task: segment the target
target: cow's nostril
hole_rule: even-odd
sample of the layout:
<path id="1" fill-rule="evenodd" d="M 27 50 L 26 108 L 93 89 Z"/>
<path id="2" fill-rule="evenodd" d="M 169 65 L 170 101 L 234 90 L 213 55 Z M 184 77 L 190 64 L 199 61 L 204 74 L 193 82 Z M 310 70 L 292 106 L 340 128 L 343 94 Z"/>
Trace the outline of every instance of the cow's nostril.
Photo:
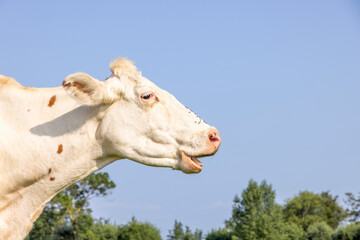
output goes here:
<path id="1" fill-rule="evenodd" d="M 216 138 L 216 134 L 214 132 L 212 135 L 211 133 L 209 137 L 212 142 L 217 141 L 219 140 Z"/>
<path id="2" fill-rule="evenodd" d="M 208 134 L 209 140 L 216 145 L 219 144 L 219 143 L 221 140 L 219 135 L 216 129 L 211 129 Z"/>

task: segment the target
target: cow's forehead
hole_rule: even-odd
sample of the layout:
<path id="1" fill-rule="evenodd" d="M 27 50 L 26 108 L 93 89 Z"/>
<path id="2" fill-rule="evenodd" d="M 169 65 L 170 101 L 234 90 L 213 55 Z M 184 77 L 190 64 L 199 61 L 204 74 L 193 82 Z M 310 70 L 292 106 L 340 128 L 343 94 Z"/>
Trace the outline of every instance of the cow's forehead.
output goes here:
<path id="1" fill-rule="evenodd" d="M 141 75 L 139 75 L 137 76 L 136 87 L 141 88 L 150 88 L 152 90 L 157 91 L 161 91 L 161 89 L 154 83 L 152 81 Z"/>

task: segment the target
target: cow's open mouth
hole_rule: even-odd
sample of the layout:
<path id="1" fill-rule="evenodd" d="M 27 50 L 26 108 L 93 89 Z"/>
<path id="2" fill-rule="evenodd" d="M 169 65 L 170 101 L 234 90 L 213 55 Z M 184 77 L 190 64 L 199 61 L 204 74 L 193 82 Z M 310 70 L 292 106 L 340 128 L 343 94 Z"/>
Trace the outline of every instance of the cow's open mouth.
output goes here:
<path id="1" fill-rule="evenodd" d="M 181 157 L 182 163 L 183 165 L 182 170 L 187 173 L 199 173 L 202 169 L 202 164 L 196 157 L 188 155 L 188 154 L 183 151 L 181 151 Z"/>

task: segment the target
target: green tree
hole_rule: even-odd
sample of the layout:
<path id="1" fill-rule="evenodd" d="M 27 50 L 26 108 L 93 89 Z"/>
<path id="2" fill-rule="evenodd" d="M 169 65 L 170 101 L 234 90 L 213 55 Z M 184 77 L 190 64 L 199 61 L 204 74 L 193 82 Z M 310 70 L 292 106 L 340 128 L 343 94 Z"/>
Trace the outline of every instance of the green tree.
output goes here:
<path id="1" fill-rule="evenodd" d="M 329 192 L 322 192 L 321 194 L 317 194 L 307 191 L 303 191 L 305 192 L 300 192 L 298 196 L 296 196 L 292 199 L 288 200 L 284 207 L 284 216 L 288 222 L 292 222 L 299 225 L 306 231 L 308 227 L 314 223 L 319 222 L 325 222 L 334 229 L 338 226 L 341 221 L 346 217 L 345 213 L 343 209 L 337 202 L 337 196 L 333 197 Z"/>
<path id="2" fill-rule="evenodd" d="M 211 230 L 206 236 L 205 240 L 232 240 L 231 234 L 227 228 L 223 228 L 222 230 L 221 228 L 217 230 Z"/>
<path id="3" fill-rule="evenodd" d="M 305 240 L 306 238 L 306 234 L 302 227 L 294 223 L 286 223 L 285 226 L 285 232 L 288 238 L 288 240 Z"/>
<path id="4" fill-rule="evenodd" d="M 63 191 L 62 193 L 58 194 L 59 198 L 57 199 L 64 208 L 66 213 L 65 217 L 71 225 L 73 230 L 74 240 L 78 239 L 78 235 L 86 235 L 86 229 L 92 226 L 93 220 L 90 216 L 91 210 L 89 207 L 89 200 L 94 197 L 105 196 L 109 194 L 110 190 L 116 187 L 115 183 L 110 180 L 108 173 L 103 173 L 99 172 L 101 173 L 91 174 L 86 178 L 72 185 Z"/>
<path id="5" fill-rule="evenodd" d="M 61 223 L 62 225 L 62 219 L 63 213 L 51 202 L 45 206 L 44 210 L 40 216 L 34 224 L 32 229 L 26 239 L 40 239 L 38 240 L 47 239 L 51 239 L 54 235 L 56 229 Z"/>
<path id="6" fill-rule="evenodd" d="M 186 226 L 185 227 L 185 231 L 184 235 L 182 239 L 185 240 L 193 240 L 193 235 L 191 230 L 190 227 Z"/>
<path id="7" fill-rule="evenodd" d="M 307 239 L 310 240 L 332 240 L 332 235 L 334 232 L 334 231 L 327 223 L 323 222 L 316 222 L 309 226 L 307 232 Z"/>
<path id="8" fill-rule="evenodd" d="M 203 232 L 200 230 L 198 229 L 197 228 L 193 234 L 192 230 L 189 228 L 191 227 L 185 226 L 185 229 L 183 225 L 180 221 L 175 220 L 174 226 L 172 230 L 169 230 L 169 234 L 167 235 L 167 239 L 170 240 L 202 240 L 203 238 Z"/>
<path id="9" fill-rule="evenodd" d="M 354 223 L 356 224 L 352 224 L 345 226 L 339 227 L 335 233 L 335 234 L 332 235 L 333 240 L 360 240 L 360 224 L 358 224 Z"/>
<path id="10" fill-rule="evenodd" d="M 326 220 L 325 222 L 331 227 L 335 230 L 337 228 L 341 221 L 343 221 L 346 217 L 346 213 L 344 209 L 337 203 L 338 196 L 333 196 L 327 191 L 325 192 L 323 192 L 320 194 L 322 201 L 322 203 L 324 207 Z"/>
<path id="11" fill-rule="evenodd" d="M 350 207 L 351 208 L 346 210 L 349 217 L 349 221 L 353 223 L 359 223 L 360 221 L 360 192 L 358 198 L 357 198 L 351 193 L 346 193 L 346 202 Z"/>
<path id="12" fill-rule="evenodd" d="M 133 217 L 131 221 L 127 224 L 121 227 L 120 228 L 118 236 L 118 240 L 161 240 L 160 232 L 161 231 L 151 224 L 147 222 L 143 223 L 139 222 Z"/>
<path id="13" fill-rule="evenodd" d="M 183 224 L 179 221 L 175 220 L 173 229 L 171 230 L 169 230 L 169 234 L 167 236 L 168 240 L 182 240 L 184 236 Z"/>
<path id="14" fill-rule="evenodd" d="M 86 178 L 70 186 L 55 196 L 45 207 L 43 212 L 35 223 L 33 228 L 29 235 L 29 239 L 59 239 L 85 239 L 92 232 L 89 232 L 94 222 L 93 218 L 91 216 L 91 210 L 89 207 L 89 200 L 94 197 L 100 196 L 104 196 L 110 193 L 110 190 L 116 186 L 114 182 L 110 180 L 108 173 L 93 173 Z"/>
<path id="15" fill-rule="evenodd" d="M 196 229 L 194 233 L 193 234 L 193 240 L 202 240 L 203 238 L 203 231 L 199 229 Z"/>
<path id="16" fill-rule="evenodd" d="M 96 237 L 95 239 L 98 240 L 117 240 L 120 232 L 120 228 L 122 227 L 116 225 L 110 224 L 108 220 L 104 220 L 100 219 L 102 220 L 98 220 L 93 224 L 92 231 Z"/>
<path id="17" fill-rule="evenodd" d="M 275 192 L 270 184 L 269 186 L 264 180 L 259 186 L 257 182 L 250 180 L 247 188 L 241 193 L 241 198 L 236 195 L 234 199 L 234 203 L 232 213 L 232 217 L 227 221 L 227 225 L 231 228 L 233 235 L 243 240 L 270 239 L 278 240 L 287 238 L 285 231 L 285 224 L 283 221 L 282 210 L 281 206 L 275 203 Z"/>

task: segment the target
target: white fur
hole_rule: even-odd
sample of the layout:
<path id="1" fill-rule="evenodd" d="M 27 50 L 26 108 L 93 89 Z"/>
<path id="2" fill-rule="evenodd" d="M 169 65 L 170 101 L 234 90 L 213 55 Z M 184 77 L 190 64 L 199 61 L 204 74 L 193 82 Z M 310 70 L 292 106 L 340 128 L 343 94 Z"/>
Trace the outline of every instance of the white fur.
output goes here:
<path id="1" fill-rule="evenodd" d="M 181 170 L 188 173 L 188 167 L 181 159 L 179 152 L 183 151 L 190 155 L 211 155 L 217 151 L 209 146 L 208 136 L 209 126 L 193 113 L 183 106 L 170 94 L 156 86 L 138 72 L 132 62 L 124 59 L 119 59 L 111 64 L 112 75 L 106 80 L 101 82 L 84 73 L 72 74 L 65 78 L 63 85 L 68 94 L 62 88 L 38 89 L 24 88 L 9 78 L 0 75 L 0 223 L 0 239 L 23 239 L 45 204 L 61 190 L 97 170 L 118 159 L 127 158 L 147 165 L 165 167 Z M 157 96 L 146 101 L 140 97 L 146 92 L 150 92 Z"/>

